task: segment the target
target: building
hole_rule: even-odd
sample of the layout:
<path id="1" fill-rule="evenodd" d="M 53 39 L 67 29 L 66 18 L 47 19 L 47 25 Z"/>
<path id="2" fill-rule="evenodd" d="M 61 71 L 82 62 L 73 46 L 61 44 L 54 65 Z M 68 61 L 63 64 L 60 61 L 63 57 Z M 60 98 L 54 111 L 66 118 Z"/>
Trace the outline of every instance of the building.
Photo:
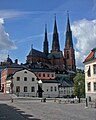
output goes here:
<path id="1" fill-rule="evenodd" d="M 85 89 L 86 97 L 92 99 L 92 100 L 96 99 L 96 48 L 92 49 L 91 51 L 84 61 L 85 67 Z"/>
<path id="2" fill-rule="evenodd" d="M 15 74 L 9 74 L 11 75 L 7 76 L 6 81 L 6 93 L 10 93 L 10 92 L 12 88 L 13 93 L 17 95 L 18 97 L 18 95 L 21 96 L 37 96 L 38 84 L 37 83 L 38 81 L 36 75 L 32 72 L 26 69 L 22 69 L 24 70 L 19 70 L 14 73 Z M 13 86 L 11 89 L 11 84 L 13 84 Z"/>
<path id="3" fill-rule="evenodd" d="M 67 18 L 67 22 L 66 35 L 65 47 L 63 52 L 60 50 L 59 37 L 57 25 L 56 18 L 56 17 L 55 15 L 54 26 L 53 34 L 52 47 L 51 52 L 49 52 L 49 47 L 47 33 L 47 26 L 45 26 L 45 34 L 43 46 L 43 52 L 37 50 L 32 47 L 31 48 L 31 49 L 27 57 L 26 63 L 29 64 L 39 64 L 39 62 L 42 66 L 42 67 L 60 71 L 61 70 L 65 70 L 65 69 L 67 70 L 76 71 L 75 58 L 75 54 L 73 44 L 72 37 L 72 33 L 70 25 L 69 16 L 68 14 Z M 63 54 L 64 51 L 64 56 Z"/>
<path id="4" fill-rule="evenodd" d="M 15 63 L 12 64 L 7 66 L 2 69 L 1 74 L 1 92 L 2 90 L 5 94 L 6 90 L 6 80 L 7 76 L 11 75 L 9 74 L 15 74 L 13 73 L 23 68 L 23 66 Z"/>

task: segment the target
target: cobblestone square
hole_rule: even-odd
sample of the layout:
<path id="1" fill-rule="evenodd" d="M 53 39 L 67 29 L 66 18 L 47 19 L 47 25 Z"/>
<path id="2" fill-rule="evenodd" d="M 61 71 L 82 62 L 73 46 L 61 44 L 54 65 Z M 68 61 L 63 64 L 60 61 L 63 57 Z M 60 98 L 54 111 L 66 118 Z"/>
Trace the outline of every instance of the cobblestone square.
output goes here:
<path id="1" fill-rule="evenodd" d="M 13 106 L 18 109 L 20 109 L 20 110 L 25 112 L 25 113 L 34 116 L 29 119 L 36 120 L 33 118 L 36 118 L 42 120 L 96 120 L 96 109 L 94 108 L 89 107 L 87 110 L 85 107 L 85 103 L 75 104 L 64 104 L 62 103 L 60 104 L 56 102 L 50 101 L 48 101 L 44 103 L 40 101 L 24 100 L 16 100 L 18 101 L 14 101 L 14 103 L 8 103 L 8 105 Z"/>

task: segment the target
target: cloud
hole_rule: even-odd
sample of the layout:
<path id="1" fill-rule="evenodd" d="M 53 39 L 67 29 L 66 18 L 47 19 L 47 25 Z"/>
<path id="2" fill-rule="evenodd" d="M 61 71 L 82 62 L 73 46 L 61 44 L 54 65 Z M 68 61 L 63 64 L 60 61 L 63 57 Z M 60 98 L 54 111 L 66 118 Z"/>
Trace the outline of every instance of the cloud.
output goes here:
<path id="1" fill-rule="evenodd" d="M 7 19 L 11 18 L 18 17 L 25 15 L 31 14 L 31 12 L 22 11 L 10 10 L 0 10 L 0 18 Z"/>
<path id="2" fill-rule="evenodd" d="M 83 65 L 83 63 L 82 63 L 87 56 L 90 52 L 90 50 L 92 50 L 95 46 L 96 48 L 96 20 L 90 20 L 90 21 L 85 19 L 81 19 L 83 20 L 76 21 L 72 24 L 72 28 L 73 36 L 76 38 L 77 42 L 75 48 L 76 46 L 76 53 L 77 67 L 82 67 Z"/>
<path id="3" fill-rule="evenodd" d="M 7 58 L 8 54 L 8 50 L 12 50 L 17 48 L 15 44 L 13 44 L 15 43 L 11 41 L 9 37 L 9 34 L 5 31 L 4 26 L 4 19 L 0 18 L 0 61 L 5 60 L 3 59 Z"/>
<path id="4" fill-rule="evenodd" d="M 14 42 L 11 41 L 9 37 L 9 34 L 5 32 L 3 24 L 4 24 L 4 21 L 1 17 L 0 20 L 0 50 L 7 50 L 16 49 L 16 47 L 14 43 Z"/>

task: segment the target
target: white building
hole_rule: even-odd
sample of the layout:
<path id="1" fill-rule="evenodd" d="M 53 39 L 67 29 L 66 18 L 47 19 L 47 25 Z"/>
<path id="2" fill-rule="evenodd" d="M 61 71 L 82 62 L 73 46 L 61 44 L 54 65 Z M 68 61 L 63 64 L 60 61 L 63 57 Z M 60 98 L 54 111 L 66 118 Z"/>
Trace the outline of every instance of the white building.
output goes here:
<path id="1" fill-rule="evenodd" d="M 10 91 L 11 90 L 9 89 L 13 89 L 13 93 L 20 96 L 37 96 L 38 84 L 37 85 L 38 81 L 36 75 L 32 72 L 28 70 L 24 69 L 26 70 L 20 70 L 16 72 L 12 75 L 8 76 L 6 82 L 6 93 L 9 93 Z M 10 87 L 12 82 L 13 84 L 13 88 L 11 88 Z"/>
<path id="2" fill-rule="evenodd" d="M 96 48 L 94 48 L 89 55 L 88 55 L 84 61 L 85 67 L 85 90 L 86 96 L 87 98 L 91 98 L 92 100 L 96 99 Z"/>

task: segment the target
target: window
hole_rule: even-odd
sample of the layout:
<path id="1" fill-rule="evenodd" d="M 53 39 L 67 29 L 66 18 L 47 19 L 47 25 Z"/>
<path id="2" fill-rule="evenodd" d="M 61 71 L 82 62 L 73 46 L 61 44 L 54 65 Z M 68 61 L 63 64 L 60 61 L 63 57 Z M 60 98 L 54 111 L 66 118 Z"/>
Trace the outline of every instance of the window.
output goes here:
<path id="1" fill-rule="evenodd" d="M 35 78 L 32 78 L 32 81 L 35 81 Z"/>
<path id="2" fill-rule="evenodd" d="M 24 77 L 24 81 L 27 81 L 27 77 Z"/>
<path id="3" fill-rule="evenodd" d="M 35 87 L 33 85 L 31 88 L 31 92 L 35 92 Z"/>
<path id="4" fill-rule="evenodd" d="M 93 67 L 93 73 L 96 74 L 96 64 L 94 64 Z"/>
<path id="5" fill-rule="evenodd" d="M 54 91 L 57 91 L 56 86 L 54 87 Z"/>
<path id="6" fill-rule="evenodd" d="M 90 65 L 87 73 L 88 77 L 92 76 L 91 75 Z"/>
<path id="7" fill-rule="evenodd" d="M 24 73 L 27 73 L 27 71 L 24 71 Z"/>
<path id="8" fill-rule="evenodd" d="M 43 77 L 45 77 L 45 74 L 43 74 Z"/>
<path id="9" fill-rule="evenodd" d="M 20 92 L 20 86 L 16 86 L 16 92 Z"/>
<path id="10" fill-rule="evenodd" d="M 17 77 L 17 81 L 20 81 L 20 77 Z"/>
<path id="11" fill-rule="evenodd" d="M 49 73 L 48 75 L 47 73 L 47 77 L 50 77 Z"/>
<path id="12" fill-rule="evenodd" d="M 41 77 L 41 74 L 39 72 L 39 77 Z"/>
<path id="13" fill-rule="evenodd" d="M 88 82 L 87 85 L 87 90 L 90 91 L 91 91 L 91 82 Z"/>
<path id="14" fill-rule="evenodd" d="M 52 92 L 53 91 L 53 87 L 51 87 L 50 91 Z"/>
<path id="15" fill-rule="evenodd" d="M 94 82 L 94 91 L 96 91 L 96 82 Z"/>
<path id="16" fill-rule="evenodd" d="M 24 86 L 24 92 L 27 92 L 27 86 Z"/>
<path id="17" fill-rule="evenodd" d="M 52 74 L 52 77 L 54 77 L 54 74 Z"/>

